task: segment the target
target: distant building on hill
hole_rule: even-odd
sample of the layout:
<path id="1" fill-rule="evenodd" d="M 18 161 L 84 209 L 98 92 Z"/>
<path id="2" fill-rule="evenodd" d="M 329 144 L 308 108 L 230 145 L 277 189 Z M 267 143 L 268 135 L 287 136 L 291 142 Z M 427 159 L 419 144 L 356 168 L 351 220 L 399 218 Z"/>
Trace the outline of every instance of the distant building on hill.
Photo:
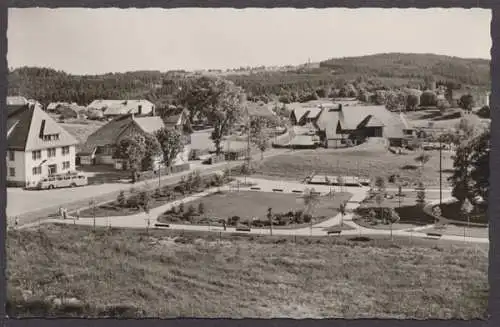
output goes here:
<path id="1" fill-rule="evenodd" d="M 6 100 L 7 106 L 23 106 L 28 104 L 29 103 L 27 99 L 25 97 L 21 96 L 8 96 Z"/>

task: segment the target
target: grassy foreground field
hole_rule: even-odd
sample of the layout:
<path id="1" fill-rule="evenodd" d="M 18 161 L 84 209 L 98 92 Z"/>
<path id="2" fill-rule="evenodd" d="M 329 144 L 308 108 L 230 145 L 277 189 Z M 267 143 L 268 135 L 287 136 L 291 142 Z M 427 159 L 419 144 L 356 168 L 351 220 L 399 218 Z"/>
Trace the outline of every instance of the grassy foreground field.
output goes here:
<path id="1" fill-rule="evenodd" d="M 8 268 L 8 300 L 7 311 L 9 316 L 73 316 L 168 317 L 184 316 L 209 317 L 263 317 L 317 318 L 328 317 L 353 318 L 357 317 L 428 318 L 484 318 L 488 290 L 486 253 L 465 247 L 427 245 L 422 239 L 422 244 L 404 245 L 402 241 L 375 240 L 368 242 L 355 242 L 335 237 L 287 239 L 280 237 L 236 236 L 196 233 L 180 235 L 180 232 L 160 230 L 145 231 L 123 230 L 97 230 L 94 235 L 89 227 L 51 225 L 42 227 L 40 231 L 9 231 L 7 240 Z M 54 298 L 76 298 L 71 305 L 58 303 Z"/>
<path id="2" fill-rule="evenodd" d="M 415 159 L 420 153 L 401 155 L 393 154 L 387 151 L 348 151 L 329 149 L 319 149 L 317 150 L 298 150 L 294 152 L 275 156 L 267 158 L 256 167 L 256 174 L 272 176 L 294 176 L 298 179 L 302 179 L 313 172 L 317 174 L 361 176 L 368 177 L 382 176 L 386 178 L 393 174 L 399 174 L 402 180 L 411 183 L 415 183 L 422 179 L 426 187 L 439 186 L 439 151 L 427 151 L 431 158 L 425 165 L 422 171 Z M 451 169 L 453 163 L 450 152 L 443 152 L 443 183 L 446 187 L 448 174 L 446 170 Z"/>

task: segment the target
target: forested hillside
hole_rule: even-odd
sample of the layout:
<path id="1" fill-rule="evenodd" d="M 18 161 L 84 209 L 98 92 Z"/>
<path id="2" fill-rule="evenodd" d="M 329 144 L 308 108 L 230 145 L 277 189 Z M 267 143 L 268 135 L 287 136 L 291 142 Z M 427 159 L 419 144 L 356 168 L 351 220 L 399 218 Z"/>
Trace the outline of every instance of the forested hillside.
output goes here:
<path id="1" fill-rule="evenodd" d="M 379 54 L 367 56 L 336 59 L 327 60 L 320 63 L 320 67 L 334 70 L 336 74 L 358 74 L 392 78 L 423 78 L 432 74 L 437 79 L 451 80 L 458 83 L 467 85 L 484 86 L 490 84 L 490 61 L 482 59 L 466 59 L 454 57 L 430 54 L 405 54 L 392 53 L 388 54 Z"/>
<path id="2" fill-rule="evenodd" d="M 329 96 L 332 89 L 339 89 L 350 82 L 357 88 L 369 91 L 404 87 L 421 88 L 425 86 L 425 80 L 432 76 L 435 80 L 455 83 L 460 85 L 489 90 L 490 84 L 489 61 L 478 59 L 466 59 L 428 54 L 398 54 L 392 53 L 349 58 L 332 59 L 321 62 L 318 68 L 298 68 L 287 71 L 274 71 L 244 74 L 229 74 L 224 77 L 245 89 L 250 99 L 267 101 L 273 98 L 280 98 L 290 101 L 306 101 L 313 98 Z M 44 104 L 56 101 L 76 102 L 81 105 L 86 105 L 95 99 L 116 99 L 145 98 L 158 103 L 175 101 L 175 93 L 191 82 L 184 71 L 179 71 L 163 73 L 158 71 L 141 71 L 111 74 L 78 76 L 47 68 L 23 67 L 11 71 L 9 77 L 9 95 L 20 95 L 37 100 Z"/>

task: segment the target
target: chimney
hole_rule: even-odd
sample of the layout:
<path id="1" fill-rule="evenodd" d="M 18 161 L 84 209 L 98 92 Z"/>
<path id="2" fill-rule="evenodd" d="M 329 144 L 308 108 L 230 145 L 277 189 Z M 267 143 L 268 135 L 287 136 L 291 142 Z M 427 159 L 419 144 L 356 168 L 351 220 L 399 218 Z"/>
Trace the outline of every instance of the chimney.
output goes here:
<path id="1" fill-rule="evenodd" d="M 138 115 L 142 115 L 142 105 L 138 105 Z"/>

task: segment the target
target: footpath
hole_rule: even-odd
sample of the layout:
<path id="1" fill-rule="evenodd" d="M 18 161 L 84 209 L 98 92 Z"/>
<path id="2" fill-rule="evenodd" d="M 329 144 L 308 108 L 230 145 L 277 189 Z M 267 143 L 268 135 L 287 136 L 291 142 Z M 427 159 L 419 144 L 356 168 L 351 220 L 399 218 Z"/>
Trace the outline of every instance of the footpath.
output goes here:
<path id="1" fill-rule="evenodd" d="M 390 236 L 414 238 L 432 238 L 444 240 L 480 244 L 489 244 L 488 238 L 470 237 L 454 235 L 444 235 L 434 236 L 418 231 L 434 226 L 430 225 L 422 227 L 399 230 L 391 230 L 372 229 L 361 226 L 352 221 L 353 215 L 352 211 L 358 207 L 368 194 L 368 188 L 364 187 L 335 187 L 335 192 L 344 191 L 354 195 L 347 201 L 346 214 L 342 217 L 340 213 L 335 216 L 320 223 L 307 227 L 292 229 L 273 229 L 273 235 L 294 236 L 328 236 L 327 228 L 340 225 L 341 221 L 352 229 L 348 230 L 343 230 L 336 235 L 357 236 Z M 218 191 L 234 190 L 238 181 L 243 182 L 244 178 L 238 177 L 235 182 L 225 186 L 212 188 L 201 193 L 183 199 L 168 203 L 162 206 L 152 209 L 149 214 L 143 213 L 127 216 L 119 216 L 100 218 L 81 218 L 77 220 L 70 216 L 66 219 L 50 219 L 21 226 L 17 229 L 32 228 L 42 223 L 62 223 L 79 225 L 141 229 L 152 228 L 157 221 L 157 217 L 165 211 L 181 203 L 185 204 Z M 239 191 L 273 192 L 294 193 L 303 192 L 311 187 L 310 185 L 290 182 L 279 182 L 261 179 L 247 178 L 246 181 L 255 184 L 251 186 L 240 186 Z M 168 230 L 202 231 L 226 233 L 232 233 L 239 232 L 233 227 L 222 228 L 214 226 L 202 225 L 168 224 Z M 271 231 L 267 228 L 253 228 L 243 233 L 262 235 L 269 235 Z M 322 185 L 315 185 L 314 189 L 322 194 L 329 194 L 332 188 Z"/>

